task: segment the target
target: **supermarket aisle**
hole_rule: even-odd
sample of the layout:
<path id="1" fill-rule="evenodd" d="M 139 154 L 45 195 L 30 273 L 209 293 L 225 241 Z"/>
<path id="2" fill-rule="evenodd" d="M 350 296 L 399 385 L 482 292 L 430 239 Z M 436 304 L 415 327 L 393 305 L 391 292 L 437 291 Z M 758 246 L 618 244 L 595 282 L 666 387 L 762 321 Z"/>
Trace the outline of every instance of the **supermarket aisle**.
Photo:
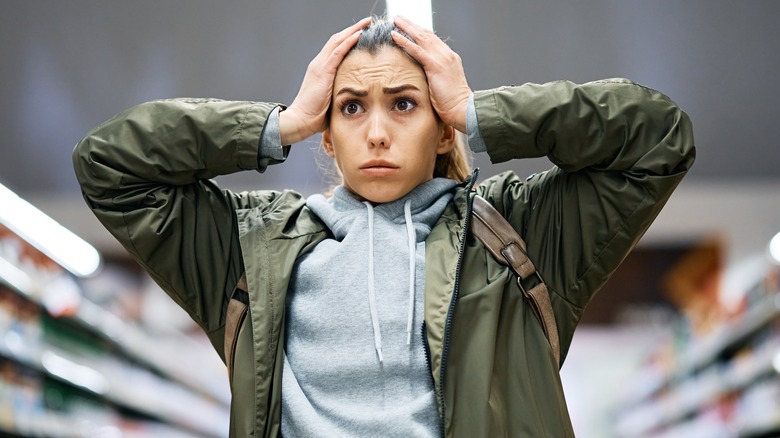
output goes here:
<path id="1" fill-rule="evenodd" d="M 142 302 L 154 290 L 137 291 L 138 282 L 110 267 L 88 281 L 74 276 L 14 231 L 0 223 L 0 436 L 27 437 L 143 437 L 202 438 L 223 436 L 228 427 L 229 392 L 224 365 L 203 338 L 170 329 L 181 310 L 167 306 L 163 313 L 170 324 L 165 332 L 148 323 L 155 317 L 142 312 L 142 308 L 162 306 L 159 301 Z"/>
<path id="2" fill-rule="evenodd" d="M 575 431 L 579 438 L 605 438 L 616 437 L 614 412 L 616 404 L 633 378 L 637 369 L 650 352 L 667 338 L 667 331 L 660 327 L 651 325 L 641 326 L 580 326 L 575 334 L 571 349 L 561 372 L 561 376 Z"/>

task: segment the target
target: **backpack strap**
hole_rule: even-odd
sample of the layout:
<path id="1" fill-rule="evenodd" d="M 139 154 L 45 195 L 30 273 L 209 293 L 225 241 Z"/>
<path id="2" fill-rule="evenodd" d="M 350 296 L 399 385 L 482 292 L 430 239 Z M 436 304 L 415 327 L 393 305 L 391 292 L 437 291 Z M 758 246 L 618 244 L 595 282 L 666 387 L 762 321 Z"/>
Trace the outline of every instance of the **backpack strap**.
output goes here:
<path id="1" fill-rule="evenodd" d="M 244 273 L 239 280 L 229 301 L 226 314 L 225 335 L 224 350 L 225 348 L 225 361 L 227 368 L 230 381 L 232 381 L 234 362 L 235 347 L 241 325 L 246 316 L 248 308 L 248 292 L 246 274 Z"/>
<path id="2" fill-rule="evenodd" d="M 547 287 L 534 265 L 527 255 L 525 242 L 503 216 L 499 214 L 491 204 L 480 196 L 474 196 L 473 203 L 473 219 L 471 223 L 471 231 L 479 239 L 498 262 L 511 268 L 517 276 L 517 283 L 525 298 L 529 300 L 535 313 L 541 324 L 552 350 L 556 362 L 560 367 L 560 346 L 557 326 Z"/>

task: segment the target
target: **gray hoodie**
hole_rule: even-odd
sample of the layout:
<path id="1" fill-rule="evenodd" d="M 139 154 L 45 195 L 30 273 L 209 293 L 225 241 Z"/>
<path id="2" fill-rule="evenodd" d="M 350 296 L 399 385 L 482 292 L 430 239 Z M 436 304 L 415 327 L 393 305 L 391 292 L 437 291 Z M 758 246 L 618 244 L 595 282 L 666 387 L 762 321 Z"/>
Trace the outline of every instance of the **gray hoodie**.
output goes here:
<path id="1" fill-rule="evenodd" d="M 337 187 L 331 199 L 316 194 L 307 200 L 307 205 L 331 230 L 333 237 L 322 242 L 298 262 L 287 298 L 287 335 L 282 387 L 282 435 L 286 437 L 345 436 L 421 437 L 439 436 L 438 415 L 431 377 L 426 362 L 420 327 L 423 321 L 423 296 L 425 272 L 425 239 L 451 199 L 455 181 L 438 178 L 421 185 L 402 198 L 390 203 L 375 205 L 360 200 L 342 186 Z"/>

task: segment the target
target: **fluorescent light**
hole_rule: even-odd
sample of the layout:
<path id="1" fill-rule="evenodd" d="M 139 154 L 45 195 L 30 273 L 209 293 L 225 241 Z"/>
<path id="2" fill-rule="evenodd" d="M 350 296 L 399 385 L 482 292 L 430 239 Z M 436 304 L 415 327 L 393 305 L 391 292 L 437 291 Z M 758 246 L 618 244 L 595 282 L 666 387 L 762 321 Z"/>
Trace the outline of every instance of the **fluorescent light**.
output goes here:
<path id="1" fill-rule="evenodd" d="M 41 364 L 45 370 L 51 374 L 76 385 L 87 389 L 98 394 L 105 394 L 109 388 L 108 382 L 104 375 L 88 366 L 78 364 L 51 351 L 48 350 L 42 353 L 41 360 Z"/>
<path id="2" fill-rule="evenodd" d="M 433 29 L 431 0 L 386 0 L 387 10 L 387 16 L 392 17 L 400 15 L 405 17 L 417 24 L 432 30 Z"/>
<path id="3" fill-rule="evenodd" d="M 95 248 L 1 184 L 0 185 L 0 222 L 23 239 L 69 271 L 78 276 L 88 276 L 96 273 L 101 264 L 101 256 Z"/>
<path id="4" fill-rule="evenodd" d="M 771 240 L 768 247 L 769 253 L 771 257 L 775 263 L 780 264 L 780 233 L 777 233 Z"/>
<path id="5" fill-rule="evenodd" d="M 1 256 L 0 257 L 0 277 L 18 291 L 25 294 L 31 294 L 32 280 L 29 275 Z"/>

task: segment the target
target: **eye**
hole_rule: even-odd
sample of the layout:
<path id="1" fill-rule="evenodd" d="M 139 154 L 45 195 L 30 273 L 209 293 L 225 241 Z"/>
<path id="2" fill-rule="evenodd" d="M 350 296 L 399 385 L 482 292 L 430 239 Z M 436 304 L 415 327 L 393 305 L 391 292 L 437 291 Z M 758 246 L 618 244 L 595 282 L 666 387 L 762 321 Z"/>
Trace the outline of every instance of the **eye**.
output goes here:
<path id="1" fill-rule="evenodd" d="M 407 112 L 413 110 L 417 106 L 416 102 L 412 99 L 408 98 L 399 98 L 395 103 L 395 109 L 402 112 Z"/>
<path id="2" fill-rule="evenodd" d="M 362 106 L 358 103 L 354 101 L 348 101 L 341 106 L 341 113 L 348 115 L 353 115 L 361 113 L 363 110 Z"/>

